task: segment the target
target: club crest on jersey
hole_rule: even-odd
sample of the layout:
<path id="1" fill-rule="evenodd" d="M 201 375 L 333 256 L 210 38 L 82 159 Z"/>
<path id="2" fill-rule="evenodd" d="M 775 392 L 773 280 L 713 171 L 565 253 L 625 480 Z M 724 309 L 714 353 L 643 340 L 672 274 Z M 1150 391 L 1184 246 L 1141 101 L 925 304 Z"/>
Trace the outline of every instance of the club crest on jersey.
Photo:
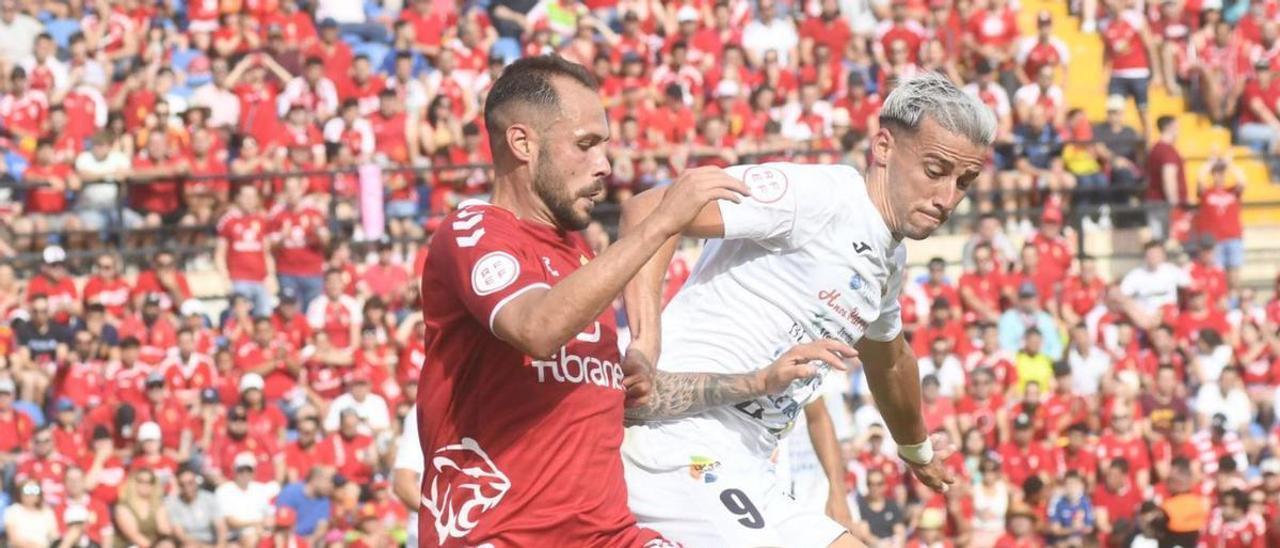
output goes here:
<path id="1" fill-rule="evenodd" d="M 439 540 L 443 543 L 452 538 L 463 538 L 476 528 L 481 517 L 499 504 L 512 485 L 510 480 L 496 465 L 474 439 L 465 436 L 457 443 L 438 448 L 429 461 L 435 473 L 432 478 L 430 491 L 421 503 L 435 517 L 435 528 Z"/>
<path id="2" fill-rule="evenodd" d="M 718 478 L 717 472 L 721 465 L 720 462 L 705 456 L 695 455 L 690 457 L 689 474 L 692 479 L 706 483 L 714 483 Z"/>
<path id="3" fill-rule="evenodd" d="M 786 175 L 778 169 L 766 166 L 753 166 L 745 171 L 743 175 L 743 181 L 751 192 L 751 197 L 761 203 L 773 203 L 781 199 L 787 192 L 789 185 Z"/>
<path id="4" fill-rule="evenodd" d="M 520 270 L 520 266 L 517 260 L 510 254 L 500 251 L 494 251 L 482 257 L 473 267 L 471 277 L 473 291 L 479 296 L 485 296 L 501 290 L 511 285 L 518 277 Z"/>

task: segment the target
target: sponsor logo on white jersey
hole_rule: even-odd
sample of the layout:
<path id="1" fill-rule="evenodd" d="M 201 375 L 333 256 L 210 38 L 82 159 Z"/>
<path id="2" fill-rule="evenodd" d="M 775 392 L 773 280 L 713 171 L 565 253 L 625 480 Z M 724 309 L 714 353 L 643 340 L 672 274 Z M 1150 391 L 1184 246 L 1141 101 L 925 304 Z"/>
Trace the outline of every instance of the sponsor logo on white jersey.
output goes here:
<path id="1" fill-rule="evenodd" d="M 864 330 L 868 327 L 868 323 L 863 319 L 857 310 L 849 307 L 841 301 L 842 293 L 838 290 L 822 290 L 818 292 L 817 296 L 819 300 L 823 302 L 829 311 L 839 317 L 851 323 L 859 329 Z"/>
<path id="2" fill-rule="evenodd" d="M 465 436 L 458 444 L 447 445 L 436 450 L 430 460 L 435 472 L 428 495 L 423 501 L 423 505 L 435 519 L 435 526 L 438 537 L 442 542 L 451 538 L 463 538 L 477 527 L 482 516 L 499 504 L 512 485 L 510 480 L 496 465 L 474 439 Z"/>

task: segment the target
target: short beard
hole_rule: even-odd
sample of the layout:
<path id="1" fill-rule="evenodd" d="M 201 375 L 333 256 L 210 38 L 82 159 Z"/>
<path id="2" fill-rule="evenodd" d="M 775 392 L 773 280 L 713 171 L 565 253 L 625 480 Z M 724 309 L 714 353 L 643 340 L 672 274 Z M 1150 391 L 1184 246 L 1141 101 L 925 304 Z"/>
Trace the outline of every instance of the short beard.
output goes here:
<path id="1" fill-rule="evenodd" d="M 580 214 L 574 208 L 574 203 L 579 196 L 570 195 L 558 174 L 553 173 L 550 163 L 540 159 L 534 167 L 533 190 L 545 205 L 559 228 L 571 231 L 579 231 L 585 229 L 591 222 L 590 214 Z"/>

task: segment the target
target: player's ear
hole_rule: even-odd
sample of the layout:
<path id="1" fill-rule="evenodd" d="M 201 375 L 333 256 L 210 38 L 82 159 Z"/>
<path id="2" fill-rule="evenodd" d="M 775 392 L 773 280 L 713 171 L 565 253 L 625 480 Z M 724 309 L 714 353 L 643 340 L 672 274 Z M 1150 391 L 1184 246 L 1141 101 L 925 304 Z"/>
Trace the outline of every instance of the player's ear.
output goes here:
<path id="1" fill-rule="evenodd" d="M 872 137 L 871 150 L 872 148 L 872 162 L 885 167 L 888 163 L 890 155 L 896 143 L 893 134 L 888 128 L 881 126 Z"/>
<path id="2" fill-rule="evenodd" d="M 535 152 L 535 137 L 530 127 L 523 124 L 511 124 L 506 131 L 506 139 L 508 148 L 514 157 L 522 162 L 532 162 Z"/>

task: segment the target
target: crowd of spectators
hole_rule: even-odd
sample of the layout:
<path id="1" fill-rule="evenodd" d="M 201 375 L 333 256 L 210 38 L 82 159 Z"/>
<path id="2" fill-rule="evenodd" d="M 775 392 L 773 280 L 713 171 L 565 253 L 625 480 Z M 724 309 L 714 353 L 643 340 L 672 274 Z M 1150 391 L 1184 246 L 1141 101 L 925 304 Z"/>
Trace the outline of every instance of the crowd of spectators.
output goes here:
<path id="1" fill-rule="evenodd" d="M 948 461 L 962 480 L 944 497 L 917 488 L 898 462 L 857 382 L 848 406 L 856 437 L 845 441 L 859 535 L 873 544 L 1040 546 L 1200 534 L 1208 546 L 1260 545 L 1256 535 L 1280 535 L 1280 436 L 1274 407 L 1280 380 L 1280 304 L 1240 285 L 1242 177 L 1225 157 L 1189 175 L 1176 149 L 1177 121 L 1144 117 L 1149 84 L 1186 83 L 1214 121 L 1238 116 L 1240 139 L 1266 149 L 1278 141 L 1275 3 L 1160 2 L 1084 1 L 1080 8 L 1085 30 L 1101 29 L 1110 77 L 1105 120 L 1094 123 L 1065 104 L 1069 51 L 1053 31 L 1073 22 L 1039 14 L 1035 35 L 1021 35 L 1010 0 L 785 1 L 523 0 L 294 1 L 0 0 L 0 257 L 34 253 L 37 267 L 0 262 L 0 461 L 4 533 L 10 546 L 211 545 L 234 538 L 246 546 L 386 545 L 403 537 L 406 512 L 389 481 L 403 420 L 413 401 L 425 341 L 414 280 L 425 251 L 412 243 L 461 200 L 489 193 L 487 137 L 480 112 L 486 91 L 505 64 L 522 55 L 558 54 L 588 66 L 599 77 L 613 132 L 610 200 L 621 201 L 692 166 L 787 159 L 863 165 L 881 101 L 898 76 L 941 70 L 995 110 L 1000 122 L 997 148 L 973 198 L 979 213 L 956 280 L 939 259 L 904 294 L 904 320 L 921 363 L 929 426 L 947 434 L 961 450 Z M 1077 207 L 1113 203 L 1113 192 L 1143 185 L 1148 202 L 1184 206 L 1189 177 L 1202 192 L 1197 213 L 1150 207 L 1153 240 L 1140 267 L 1114 281 L 1077 248 L 1065 221 Z M 211 246 L 207 265 L 233 292 L 221 314 L 192 296 L 191 253 L 170 251 L 169 243 Z M 145 261 L 126 263 L 110 249 L 149 245 Z M 1130 100 L 1144 114 L 1138 128 L 1124 123 Z M 678 261 L 671 272 L 670 295 L 688 264 Z M 598 224 L 589 231 L 594 246 L 608 245 Z M 1085 222 L 1110 222 L 1104 208 Z M 1159 134 L 1149 154 L 1142 138 Z"/>

